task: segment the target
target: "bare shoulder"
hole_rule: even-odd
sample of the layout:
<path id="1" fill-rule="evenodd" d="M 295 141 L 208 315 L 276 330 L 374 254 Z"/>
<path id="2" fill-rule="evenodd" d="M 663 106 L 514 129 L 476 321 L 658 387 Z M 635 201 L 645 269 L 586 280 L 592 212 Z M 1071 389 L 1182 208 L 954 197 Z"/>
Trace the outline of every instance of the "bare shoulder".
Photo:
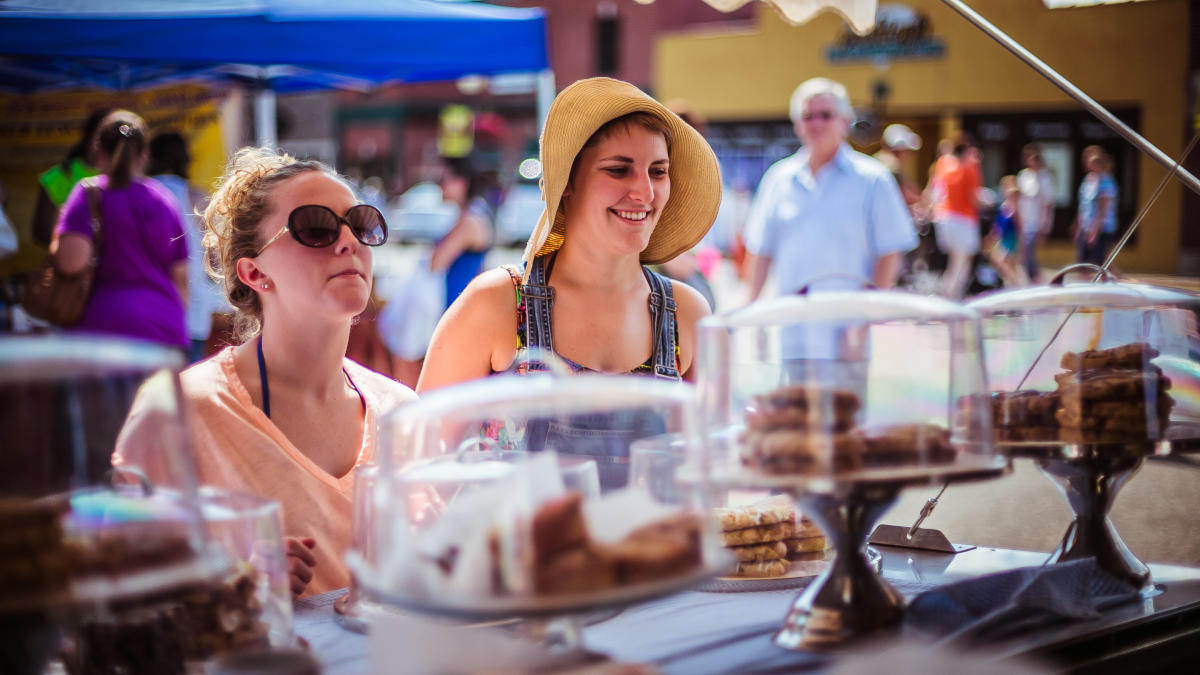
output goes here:
<path id="1" fill-rule="evenodd" d="M 512 278 L 505 268 L 494 268 L 476 277 L 448 309 L 439 322 L 432 338 L 418 386 L 418 392 L 485 376 L 507 364 L 516 348 L 515 339 L 517 329 L 516 306 L 516 295 Z"/>

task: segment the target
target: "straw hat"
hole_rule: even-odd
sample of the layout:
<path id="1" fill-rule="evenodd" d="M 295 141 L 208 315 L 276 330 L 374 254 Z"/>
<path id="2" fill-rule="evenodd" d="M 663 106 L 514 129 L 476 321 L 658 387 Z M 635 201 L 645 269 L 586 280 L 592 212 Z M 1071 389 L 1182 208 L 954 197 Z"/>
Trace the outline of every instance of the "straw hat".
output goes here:
<path id="1" fill-rule="evenodd" d="M 614 79 L 598 77 L 576 81 L 558 94 L 550 108 L 540 142 L 540 158 L 543 170 L 541 185 L 545 207 L 530 237 L 523 256 L 527 280 L 533 258 L 553 252 L 562 246 L 567 226 L 560 204 L 575 158 L 592 135 L 607 122 L 633 112 L 647 112 L 663 120 L 671 132 L 669 156 L 670 197 L 640 258 L 643 264 L 662 263 L 691 248 L 700 241 L 715 220 L 721 197 L 721 180 L 716 156 L 700 134 L 667 108 L 631 84 Z"/>

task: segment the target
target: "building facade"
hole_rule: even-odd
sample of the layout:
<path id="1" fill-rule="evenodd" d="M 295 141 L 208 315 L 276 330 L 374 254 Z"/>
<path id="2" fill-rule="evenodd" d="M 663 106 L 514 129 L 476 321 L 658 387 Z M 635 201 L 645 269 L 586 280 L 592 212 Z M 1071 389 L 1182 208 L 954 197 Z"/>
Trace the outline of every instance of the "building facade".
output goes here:
<path id="1" fill-rule="evenodd" d="M 994 187 L 1001 175 L 1018 171 L 1020 146 L 1032 140 L 1041 143 L 1056 175 L 1057 222 L 1043 258 L 1048 265 L 1061 265 L 1074 258 L 1067 234 L 1076 209 L 1075 193 L 1083 173 L 1078 156 L 1086 145 L 1101 144 L 1115 159 L 1115 177 L 1120 185 L 1119 216 L 1126 227 L 1166 172 L 1108 129 L 1057 88 L 938 0 L 906 0 L 881 4 L 875 33 L 856 37 L 839 16 L 828 12 L 801 26 L 788 25 L 770 9 L 756 3 L 755 21 L 721 30 L 679 31 L 656 39 L 653 79 L 655 93 L 664 98 L 684 97 L 709 119 L 710 135 L 730 178 L 753 183 L 768 163 L 796 147 L 787 118 L 788 100 L 799 81 L 821 75 L 845 83 L 856 106 L 875 131 L 856 138 L 859 149 L 870 153 L 878 148 L 878 130 L 890 122 L 907 123 L 926 142 L 910 170 L 923 181 L 934 158 L 936 140 L 965 129 L 978 137 L 985 155 L 985 182 Z M 1170 155 L 1179 156 L 1190 135 L 1189 62 L 1194 1 L 1162 0 L 1117 5 L 1049 10 L 1041 0 L 973 0 L 970 5 Z M 1125 271 L 1195 274 L 1197 242 L 1184 225 L 1183 186 L 1171 181 L 1116 264 Z"/>

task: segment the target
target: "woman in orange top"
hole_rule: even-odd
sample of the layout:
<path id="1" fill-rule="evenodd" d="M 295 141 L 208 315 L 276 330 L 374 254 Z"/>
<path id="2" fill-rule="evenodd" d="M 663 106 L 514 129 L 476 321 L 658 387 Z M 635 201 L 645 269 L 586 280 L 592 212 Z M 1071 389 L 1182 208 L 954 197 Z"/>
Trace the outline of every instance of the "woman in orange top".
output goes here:
<path id="1" fill-rule="evenodd" d="M 948 266 L 943 275 L 943 295 L 952 299 L 961 298 L 968 282 L 972 259 L 980 247 L 979 221 L 977 207 L 977 193 L 982 184 L 980 170 L 980 152 L 968 139 L 961 138 L 955 145 L 951 159 L 944 162 L 940 159 L 937 179 L 940 183 L 939 196 L 934 206 L 935 233 L 939 248 L 949 256 Z"/>
<path id="2" fill-rule="evenodd" d="M 240 343 L 182 372 L 181 382 L 192 428 L 196 467 L 202 483 L 261 495 L 281 502 L 292 593 L 322 593 L 350 583 L 342 560 L 350 544 L 353 469 L 374 458 L 377 418 L 388 408 L 416 397 L 411 390 L 344 357 L 352 319 L 366 308 L 373 280 L 370 248 L 386 242 L 387 227 L 382 215 L 372 206 L 357 203 L 353 191 L 329 166 L 249 147 L 235 156 L 205 212 L 205 246 L 217 261 L 228 299 L 235 308 Z M 114 463 L 136 465 L 152 478 L 168 475 L 155 452 L 154 439 L 138 437 L 140 409 L 136 406 L 122 435 Z"/>

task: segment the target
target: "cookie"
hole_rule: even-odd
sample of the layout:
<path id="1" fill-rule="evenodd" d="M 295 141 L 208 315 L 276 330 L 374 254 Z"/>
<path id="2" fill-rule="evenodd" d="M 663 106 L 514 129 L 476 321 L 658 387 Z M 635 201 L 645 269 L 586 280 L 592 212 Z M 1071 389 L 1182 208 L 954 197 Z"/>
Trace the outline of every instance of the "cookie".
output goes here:
<path id="1" fill-rule="evenodd" d="M 768 561 L 744 562 L 739 562 L 731 574 L 731 576 L 735 576 L 751 578 L 760 578 L 781 576 L 787 573 L 790 568 L 790 562 L 786 560 L 770 560 Z"/>
<path id="2" fill-rule="evenodd" d="M 739 546 L 780 541 L 792 536 L 793 530 L 792 524 L 784 522 L 770 525 L 725 532 L 721 533 L 722 543 L 725 547 Z"/>
<path id="3" fill-rule="evenodd" d="M 727 531 L 772 524 L 782 522 L 795 522 L 795 510 L 793 500 L 785 495 L 776 495 L 743 507 L 728 507 L 715 509 L 715 513 L 722 530 Z"/>
<path id="4" fill-rule="evenodd" d="M 733 546 L 728 548 L 734 555 L 739 562 L 749 562 L 775 560 L 783 559 L 787 557 L 789 550 L 788 546 L 782 541 L 776 541 L 767 543 L 741 546 Z"/>
<path id="5" fill-rule="evenodd" d="M 822 535 L 799 538 L 790 538 L 784 541 L 788 555 L 795 554 L 819 552 L 824 551 L 827 545 L 827 539 Z"/>

